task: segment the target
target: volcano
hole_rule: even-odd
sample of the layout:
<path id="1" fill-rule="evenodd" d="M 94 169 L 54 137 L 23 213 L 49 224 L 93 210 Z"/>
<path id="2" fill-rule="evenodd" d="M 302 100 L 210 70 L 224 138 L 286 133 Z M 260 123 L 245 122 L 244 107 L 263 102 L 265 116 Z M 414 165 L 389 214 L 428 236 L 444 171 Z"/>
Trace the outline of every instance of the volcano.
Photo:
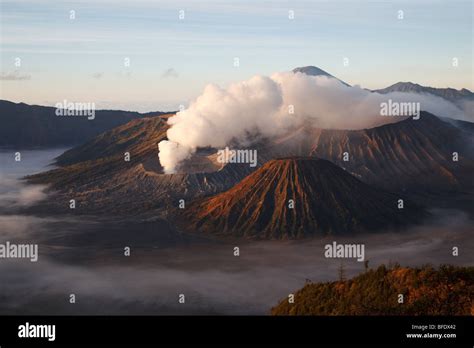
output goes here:
<path id="1" fill-rule="evenodd" d="M 258 151 L 258 168 L 273 159 L 286 157 L 303 156 L 326 159 L 372 187 L 402 195 L 424 206 L 461 209 L 474 216 L 473 204 L 474 188 L 472 173 L 474 166 L 473 143 L 474 123 L 459 121 L 446 121 L 422 111 L 420 120 L 409 119 L 375 128 L 359 130 L 338 130 L 303 127 L 277 138 L 255 144 Z M 48 184 L 55 193 L 55 199 L 44 202 L 34 209 L 61 211 L 69 211 L 68 202 L 72 193 L 81 205 L 81 212 L 124 214 L 134 214 L 149 211 L 151 206 L 158 209 L 176 207 L 180 198 L 189 201 L 223 192 L 231 188 L 256 169 L 244 163 L 233 163 L 218 167 L 215 164 L 215 153 L 212 149 L 197 153 L 182 174 L 164 174 L 157 157 L 157 144 L 166 137 L 166 116 L 143 118 L 105 132 L 81 146 L 72 149 L 57 158 L 58 168 L 28 177 L 29 183 Z M 456 162 L 452 160 L 454 150 L 460 153 L 460 160 Z M 123 161 L 126 150 L 131 156 L 130 162 Z M 350 155 L 349 161 L 344 161 L 345 151 Z"/>
<path id="2" fill-rule="evenodd" d="M 302 73 L 311 76 L 324 76 L 335 79 L 342 83 L 344 85 L 350 87 L 350 85 L 325 71 L 317 67 L 313 66 L 307 66 L 303 67 L 298 67 L 292 70 L 294 74 L 295 73 Z"/>
<path id="3" fill-rule="evenodd" d="M 405 200 L 403 209 L 398 209 L 397 203 L 400 196 L 374 188 L 364 183 L 330 161 L 309 157 L 290 157 L 270 161 L 229 190 L 212 197 L 197 200 L 182 212 L 179 221 L 185 221 L 190 230 L 212 234 L 261 239 L 293 239 L 319 235 L 334 235 L 347 234 L 399 227 L 420 221 L 426 214 L 423 209 Z"/>

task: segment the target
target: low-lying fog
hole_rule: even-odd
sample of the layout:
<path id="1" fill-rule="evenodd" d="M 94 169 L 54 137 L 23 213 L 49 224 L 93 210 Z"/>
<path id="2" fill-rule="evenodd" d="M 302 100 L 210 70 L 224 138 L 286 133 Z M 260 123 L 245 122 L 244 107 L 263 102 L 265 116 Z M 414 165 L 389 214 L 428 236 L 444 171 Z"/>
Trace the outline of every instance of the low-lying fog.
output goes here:
<path id="1" fill-rule="evenodd" d="M 13 151 L 0 151 L 0 216 L 0 243 L 39 243 L 39 259 L 37 263 L 26 259 L 0 259 L 0 314 L 266 314 L 281 299 L 303 286 L 306 281 L 328 281 L 337 279 L 341 260 L 324 258 L 324 244 L 333 243 L 365 243 L 365 258 L 369 260 L 369 267 L 375 267 L 382 263 L 397 262 L 403 265 L 441 264 L 474 265 L 474 252 L 473 223 L 462 213 L 454 211 L 436 211 L 434 220 L 422 227 L 417 227 L 403 233 L 388 233 L 352 238 L 330 238 L 301 241 L 240 242 L 224 243 L 176 233 L 167 223 L 158 219 L 139 223 L 123 220 L 107 221 L 99 217 L 52 216 L 44 217 L 22 215 L 12 212 L 12 207 L 37 203 L 46 198 L 44 187 L 28 186 L 17 180 L 21 176 L 39 171 L 62 151 L 22 151 L 22 162 L 14 162 Z M 347 278 L 364 271 L 364 263 L 345 259 L 343 265 Z M 459 246 L 459 257 L 452 256 L 452 246 Z M 76 294 L 76 304 L 69 304 L 69 294 Z M 124 256 L 124 247 L 131 247 L 131 256 Z M 178 303 L 179 294 L 185 294 L 185 304 Z M 240 247 L 240 256 L 234 256 L 234 246 Z"/>

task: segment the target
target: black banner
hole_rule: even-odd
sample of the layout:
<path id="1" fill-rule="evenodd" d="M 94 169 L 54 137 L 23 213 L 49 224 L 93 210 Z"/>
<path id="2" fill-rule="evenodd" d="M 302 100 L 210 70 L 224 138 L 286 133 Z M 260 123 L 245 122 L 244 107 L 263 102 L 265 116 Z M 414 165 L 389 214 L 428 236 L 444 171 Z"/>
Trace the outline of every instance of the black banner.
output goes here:
<path id="1" fill-rule="evenodd" d="M 133 317 L 117 316 L 2 316 L 0 320 L 0 346 L 4 348 L 29 345 L 37 346 L 65 344 L 123 344 L 134 346 L 145 344 L 249 344 L 372 344 L 446 345 L 460 345 L 472 347 L 474 340 L 474 317 L 286 317 L 252 316 L 221 317 L 213 316 L 137 316 Z"/>

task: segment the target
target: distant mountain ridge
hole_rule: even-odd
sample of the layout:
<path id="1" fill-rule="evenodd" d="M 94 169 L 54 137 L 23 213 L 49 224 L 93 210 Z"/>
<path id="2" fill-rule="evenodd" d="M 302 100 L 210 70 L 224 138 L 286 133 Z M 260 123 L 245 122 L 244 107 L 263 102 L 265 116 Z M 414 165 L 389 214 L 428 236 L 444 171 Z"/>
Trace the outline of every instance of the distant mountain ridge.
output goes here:
<path id="1" fill-rule="evenodd" d="M 465 101 L 474 101 L 474 93 L 469 90 L 470 89 L 463 88 L 459 90 L 452 88 L 437 88 L 419 85 L 419 84 L 411 82 L 398 82 L 385 88 L 372 90 L 369 91 L 384 94 L 395 92 L 399 92 L 421 94 L 429 94 L 443 98 L 461 107 Z M 298 67 L 292 70 L 295 73 L 299 72 L 311 76 L 325 76 L 336 79 L 345 85 L 350 87 L 350 85 L 331 74 L 315 66 L 306 66 L 304 67 Z"/>
<path id="2" fill-rule="evenodd" d="M 4 100 L 0 100 L 0 121 L 2 125 L 0 128 L 0 146 L 20 148 L 69 146 L 81 144 L 91 139 L 95 136 L 105 131 L 124 124 L 132 120 L 144 117 L 159 116 L 166 113 L 160 112 L 142 114 L 137 112 L 114 110 L 96 110 L 94 119 L 90 120 L 83 116 L 57 116 L 55 112 L 56 108 L 52 107 L 15 103 Z"/>
<path id="3" fill-rule="evenodd" d="M 381 89 L 373 90 L 373 92 L 384 94 L 392 92 L 403 92 L 408 93 L 427 94 L 431 94 L 445 99 L 458 105 L 463 101 L 474 101 L 474 93 L 469 90 L 465 88 L 459 90 L 452 88 L 436 88 L 424 86 L 415 83 L 409 82 L 398 82 L 388 87 Z"/>

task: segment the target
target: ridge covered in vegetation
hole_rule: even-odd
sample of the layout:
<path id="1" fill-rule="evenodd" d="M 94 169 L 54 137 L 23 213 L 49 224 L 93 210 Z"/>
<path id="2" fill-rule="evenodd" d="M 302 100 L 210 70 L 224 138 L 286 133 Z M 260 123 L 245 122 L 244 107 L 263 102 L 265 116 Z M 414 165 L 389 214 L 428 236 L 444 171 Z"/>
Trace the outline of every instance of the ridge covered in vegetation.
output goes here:
<path id="1" fill-rule="evenodd" d="M 270 311 L 272 315 L 474 315 L 474 267 L 460 267 L 449 265 L 443 265 L 436 269 L 431 266 L 424 266 L 420 268 L 411 268 L 396 266 L 389 268 L 383 265 L 374 270 L 369 270 L 349 280 L 321 283 L 309 283 L 294 294 L 294 304 L 286 298 Z M 403 297 L 403 303 L 399 303 L 401 293 Z"/>

